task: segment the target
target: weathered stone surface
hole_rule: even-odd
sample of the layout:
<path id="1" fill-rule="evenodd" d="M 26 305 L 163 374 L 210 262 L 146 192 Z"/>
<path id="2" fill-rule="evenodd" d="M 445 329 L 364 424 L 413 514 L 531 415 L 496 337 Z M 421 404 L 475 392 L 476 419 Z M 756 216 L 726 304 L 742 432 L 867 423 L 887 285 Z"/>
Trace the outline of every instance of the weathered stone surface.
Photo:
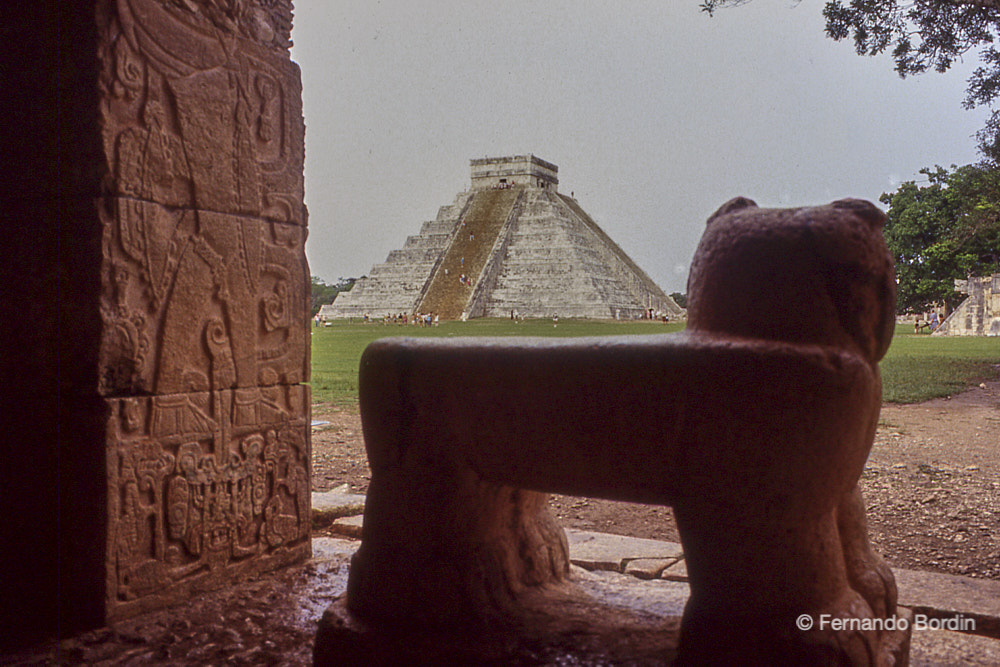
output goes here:
<path id="1" fill-rule="evenodd" d="M 967 280 L 955 280 L 956 291 L 968 294 L 967 298 L 956 308 L 934 333 L 936 335 L 1000 336 L 1000 274 L 978 278 L 971 277 Z"/>
<path id="2" fill-rule="evenodd" d="M 101 116 L 109 193 L 171 206 L 262 217 L 281 222 L 304 225 L 303 188 L 304 131 L 298 66 L 290 61 L 287 48 L 292 9 L 290 0 L 248 2 L 223 8 L 211 2 L 167 3 L 156 0 L 101 0 L 98 7 L 105 24 L 99 54 L 101 61 Z"/>
<path id="3" fill-rule="evenodd" d="M 654 615 L 664 618 L 678 618 L 682 616 L 686 604 L 690 596 L 690 586 L 685 582 L 661 581 L 649 581 L 626 575 L 601 570 L 589 571 L 575 566 L 571 572 L 571 578 L 575 586 L 601 604 L 629 609 Z"/>
<path id="4" fill-rule="evenodd" d="M 361 412 L 372 473 L 361 545 L 352 562 L 347 609 L 379 632 L 462 632 L 524 621 L 524 599 L 569 590 L 566 538 L 546 510 L 545 495 L 525 488 L 674 506 L 692 593 L 684 613 L 678 657 L 688 663 L 845 661 L 855 664 L 905 663 L 908 634 L 822 627 L 799 632 L 794 621 L 802 614 L 868 619 L 893 617 L 897 592 L 891 572 L 869 547 L 857 482 L 873 440 L 880 404 L 879 361 L 889 346 L 894 326 L 895 286 L 892 263 L 880 233 L 885 215 L 869 203 L 850 199 L 815 208 L 764 211 L 742 197 L 728 202 L 710 220 L 694 260 L 689 285 L 689 328 L 679 335 L 585 339 L 382 339 L 367 348 L 361 362 Z"/>
<path id="5" fill-rule="evenodd" d="M 4 263 L 2 382 L 9 389 L 2 414 L 12 416 L 8 462 L 20 478 L 3 485 L 0 511 L 16 519 L 2 549 L 0 624 L 20 631 L 0 634 L 0 644 L 91 627 L 309 555 L 309 442 L 307 269 L 304 252 L 306 215 L 302 197 L 303 127 L 297 67 L 289 60 L 291 0 L 248 0 L 239 2 L 139 0 L 41 1 L 5 9 L 5 24 L 27 44 L 3 56 L 4 88 L 17 102 L 2 131 L 18 148 L 0 187 L 8 233 Z"/>
<path id="6" fill-rule="evenodd" d="M 308 557 L 311 519 L 308 432 L 308 388 L 294 386 L 115 399 L 109 400 L 108 445 L 108 566 L 107 597 L 110 617 L 115 618 L 159 606 L 199 590 Z"/>
<path id="7" fill-rule="evenodd" d="M 321 618 L 314 654 L 314 664 L 320 667 L 361 667 L 376 664 L 436 665 L 443 664 L 466 665 L 609 665 L 662 666 L 673 662 L 678 631 L 678 618 L 664 617 L 623 604 L 607 603 L 577 589 L 559 588 L 542 593 L 528 590 L 522 600 L 523 620 L 516 625 L 505 623 L 478 629 L 475 633 L 456 632 L 436 627 L 417 629 L 409 626 L 396 628 L 366 622 L 350 611 L 344 597 L 333 604 Z"/>
<path id="8" fill-rule="evenodd" d="M 627 561 L 623 573 L 641 579 L 657 579 L 665 569 L 677 562 L 675 559 L 655 559 L 641 558 Z"/>
<path id="9" fill-rule="evenodd" d="M 324 537 L 314 537 L 312 540 L 312 559 L 318 562 L 330 560 L 340 560 L 345 556 L 352 556 L 355 552 L 360 543 L 355 540 L 338 538 Z"/>
<path id="10" fill-rule="evenodd" d="M 575 199 L 556 193 L 557 167 L 532 155 L 472 160 L 472 190 L 459 194 L 451 207 L 442 207 L 436 221 L 425 223 L 419 235 L 408 238 L 404 247 L 390 253 L 385 263 L 377 265 L 348 292 L 341 293 L 330 307 L 322 309 L 323 317 L 340 318 L 433 311 L 443 319 L 457 319 L 464 313 L 469 317 L 509 317 L 513 311 L 524 317 L 637 318 L 651 308 L 677 320 L 684 313 L 579 206 Z"/>
<path id="11" fill-rule="evenodd" d="M 472 197 L 472 192 L 458 194 L 452 205 L 441 207 L 435 220 L 424 223 L 418 235 L 408 237 L 403 248 L 391 252 L 384 263 L 375 265 L 368 274 L 366 279 L 358 281 L 349 292 L 340 293 L 333 304 L 323 306 L 320 315 L 331 319 L 363 316 L 367 314 L 378 317 L 386 314 L 411 313 L 416 311 L 429 279 L 440 259 L 447 249 L 460 223 L 460 217 L 467 208 Z"/>
<path id="12" fill-rule="evenodd" d="M 101 346 L 100 392 L 107 394 L 146 392 L 169 393 L 284 384 L 293 385 L 308 379 L 308 327 L 303 315 L 308 309 L 305 288 L 308 274 L 304 251 L 305 236 L 301 227 L 211 212 L 168 208 L 159 204 L 131 199 L 106 199 L 101 208 L 105 226 L 102 313 L 105 328 Z"/>
<path id="13" fill-rule="evenodd" d="M 336 533 L 350 537 L 357 538 L 362 538 L 364 518 L 363 515 L 353 515 L 355 516 L 342 517 L 333 521 L 331 528 Z"/>
<path id="14" fill-rule="evenodd" d="M 1000 664 L 1000 641 L 984 637 L 939 630 L 914 631 L 911 641 L 909 664 L 913 667 L 940 667 L 944 666 L 969 667 L 993 667 Z"/>
<path id="15" fill-rule="evenodd" d="M 312 493 L 312 519 L 314 527 L 319 527 L 329 525 L 335 520 L 340 518 L 362 514 L 364 510 L 365 495 L 334 491 Z"/>
<path id="16" fill-rule="evenodd" d="M 672 564 L 662 571 L 661 576 L 662 579 L 672 581 L 680 581 L 684 582 L 688 581 L 688 575 L 686 561 L 682 558 Z"/>
<path id="17" fill-rule="evenodd" d="M 899 593 L 899 604 L 910 608 L 916 613 L 935 619 L 962 617 L 974 621 L 975 633 L 1000 639 L 1000 582 L 945 574 L 910 570 L 895 570 Z"/>
<path id="18" fill-rule="evenodd" d="M 606 570 L 622 573 L 628 562 L 637 559 L 665 559 L 671 562 L 681 557 L 683 553 L 681 545 L 676 543 L 571 529 L 567 529 L 566 534 L 569 546 L 570 559 L 573 564 L 589 570 Z"/>

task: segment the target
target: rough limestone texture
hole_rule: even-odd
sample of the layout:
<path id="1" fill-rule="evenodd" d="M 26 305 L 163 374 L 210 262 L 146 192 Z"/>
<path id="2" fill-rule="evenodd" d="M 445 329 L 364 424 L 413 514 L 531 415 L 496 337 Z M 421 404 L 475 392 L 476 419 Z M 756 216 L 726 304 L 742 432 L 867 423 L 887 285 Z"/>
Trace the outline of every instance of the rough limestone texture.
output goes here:
<path id="1" fill-rule="evenodd" d="M 933 335 L 977 336 L 1000 336 L 1000 274 L 994 274 L 990 276 L 955 281 L 956 291 L 969 295 L 935 331 Z"/>
<path id="2" fill-rule="evenodd" d="M 19 94 L 48 104 L 42 113 L 33 113 L 35 100 L 9 119 L 5 132 L 25 134 L 20 160 L 39 165 L 6 184 L 16 252 L 17 293 L 11 297 L 17 316 L 5 341 L 20 358 L 17 367 L 4 366 L 5 387 L 18 386 L 32 421 L 46 424 L 14 445 L 13 462 L 25 480 L 4 504 L 4 516 L 17 516 L 34 538 L 10 546 L 32 559 L 3 570 L 15 580 L 3 596 L 22 626 L 62 634 L 184 599 L 193 593 L 308 557 L 310 550 L 308 270 L 305 258 L 306 212 L 303 202 L 304 131 L 299 70 L 290 57 L 291 0 L 249 0 L 245 2 L 118 0 L 42 2 L 8 22 L 41 40 L 41 53 L 1 69 L 19 71 Z M 39 610 L 37 620 L 16 607 L 26 599 Z"/>
<path id="3" fill-rule="evenodd" d="M 687 332 L 670 335 L 581 339 L 384 339 L 369 346 L 362 357 L 360 376 L 361 413 L 372 476 L 367 498 L 362 544 L 352 561 L 347 597 L 322 622 L 315 647 L 320 664 L 343 649 L 361 653 L 424 633 L 446 644 L 448 635 L 464 647 L 480 628 L 505 634 L 513 655 L 538 639 L 550 621 L 552 643 L 571 652 L 575 644 L 561 633 L 559 600 L 572 595 L 567 537 L 548 512 L 544 491 L 674 506 L 691 590 L 676 646 L 678 664 L 906 664 L 909 633 L 859 627 L 797 629 L 795 621 L 802 614 L 874 621 L 896 615 L 896 586 L 891 571 L 869 547 L 858 481 L 872 443 L 882 398 L 878 363 L 889 346 L 894 325 L 895 283 L 892 262 L 880 233 L 885 216 L 872 204 L 852 199 L 814 208 L 762 210 L 746 198 L 731 200 L 710 218 L 691 267 Z M 578 622 L 607 630 L 612 615 L 594 604 Z M 624 634 L 600 631 L 601 641 L 609 651 Z"/>
<path id="4" fill-rule="evenodd" d="M 471 160 L 472 188 L 458 195 L 452 205 L 441 208 L 435 221 L 425 222 L 419 234 L 408 238 L 402 249 L 392 251 L 384 263 L 374 266 L 368 276 L 355 284 L 351 291 L 339 294 L 332 305 L 323 309 L 322 316 L 332 319 L 419 312 L 434 313 L 445 319 L 468 317 L 508 317 L 514 312 L 524 317 L 639 318 L 649 309 L 677 320 L 685 314 L 585 212 L 573 198 L 557 193 L 557 167 L 532 155 Z"/>

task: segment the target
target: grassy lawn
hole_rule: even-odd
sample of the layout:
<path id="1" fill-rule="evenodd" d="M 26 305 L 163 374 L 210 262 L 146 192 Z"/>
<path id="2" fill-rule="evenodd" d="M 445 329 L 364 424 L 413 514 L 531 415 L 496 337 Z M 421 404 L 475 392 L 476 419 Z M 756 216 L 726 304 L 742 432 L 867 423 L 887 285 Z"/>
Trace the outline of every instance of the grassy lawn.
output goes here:
<path id="1" fill-rule="evenodd" d="M 562 319 L 556 327 L 551 320 L 527 320 L 521 323 L 515 323 L 507 319 L 476 319 L 467 322 L 447 321 L 436 327 L 371 323 L 367 324 L 338 321 L 328 327 L 312 328 L 312 360 L 311 364 L 313 401 L 342 405 L 357 402 L 357 375 L 360 356 L 365 347 L 376 339 L 391 336 L 428 337 L 480 336 L 537 336 L 570 337 L 602 335 L 669 333 L 683 329 L 683 323 L 666 324 L 647 321 L 611 322 Z"/>
<path id="2" fill-rule="evenodd" d="M 881 366 L 883 385 L 883 397 L 886 402 L 909 403 L 951 395 L 984 381 L 1000 377 L 1000 337 L 936 337 L 926 334 L 914 335 L 912 324 L 897 325 L 893 342 Z"/>
<path id="3" fill-rule="evenodd" d="M 387 336 L 550 336 L 567 337 L 601 335 L 669 333 L 683 329 L 683 324 L 666 324 L 646 321 L 622 322 L 561 320 L 555 328 L 551 320 L 530 320 L 517 324 L 505 319 L 479 319 L 466 322 L 444 322 L 438 327 L 426 327 L 338 322 L 328 327 L 312 328 L 312 389 L 314 402 L 348 405 L 357 401 L 357 373 L 360 354 L 371 341 Z M 1000 338 L 947 338 L 913 334 L 912 325 L 898 325 L 892 346 L 881 364 L 884 396 L 886 402 L 909 403 L 952 394 L 986 380 L 1000 376 Z"/>

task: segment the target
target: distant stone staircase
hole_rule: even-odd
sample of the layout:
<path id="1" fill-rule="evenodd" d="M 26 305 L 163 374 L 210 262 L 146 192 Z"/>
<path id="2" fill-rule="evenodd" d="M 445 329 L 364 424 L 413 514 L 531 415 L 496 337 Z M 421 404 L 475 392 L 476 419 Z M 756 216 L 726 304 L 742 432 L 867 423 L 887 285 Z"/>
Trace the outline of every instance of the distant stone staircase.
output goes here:
<path id="1" fill-rule="evenodd" d="M 367 314 L 379 317 L 387 314 L 410 313 L 415 312 L 428 287 L 430 277 L 440 262 L 473 196 L 473 192 L 463 192 L 458 195 L 453 205 L 441 207 L 436 219 L 424 223 L 418 235 L 408 237 L 403 248 L 391 251 L 384 263 L 375 265 L 367 277 L 358 281 L 350 291 L 339 294 L 332 305 L 324 309 L 324 316 L 332 318 L 346 318 L 361 317 Z"/>
<path id="2" fill-rule="evenodd" d="M 642 317 L 650 310 L 679 320 L 686 313 L 650 279 L 572 198 L 557 193 L 557 167 L 532 155 L 472 160 L 472 190 L 460 193 L 452 205 L 440 209 L 436 220 L 424 224 L 419 234 L 408 238 L 402 249 L 391 251 L 387 259 L 322 311 L 325 317 L 342 318 L 418 312 L 435 314 L 444 320 L 472 317 L 509 317 L 514 311 L 525 317 L 611 318 L 630 319 Z"/>
<path id="3" fill-rule="evenodd" d="M 508 317 L 512 311 L 527 317 L 568 317 L 605 319 L 612 318 L 631 319 L 641 317 L 647 307 L 668 314 L 674 318 L 682 317 L 683 311 L 653 283 L 607 236 L 573 201 L 550 190 L 532 189 L 526 193 L 523 211 L 517 219 L 501 272 L 484 308 L 484 315 L 490 317 Z"/>
<path id="4" fill-rule="evenodd" d="M 507 219 L 524 188 L 516 187 L 507 189 L 490 189 L 477 191 L 454 235 L 451 243 L 432 276 L 427 290 L 417 309 L 420 313 L 435 313 L 442 319 L 457 319 L 466 312 L 471 298 Z M 460 279 L 463 275 L 468 279 L 464 282 Z"/>
<path id="5" fill-rule="evenodd" d="M 647 306 L 675 318 L 685 317 L 686 312 L 654 282 L 580 206 L 576 200 L 560 193 L 559 197 L 582 222 L 601 240 L 606 261 L 615 268 L 616 277 L 623 282 L 623 287 L 630 295 L 630 302 L 646 302 Z"/>

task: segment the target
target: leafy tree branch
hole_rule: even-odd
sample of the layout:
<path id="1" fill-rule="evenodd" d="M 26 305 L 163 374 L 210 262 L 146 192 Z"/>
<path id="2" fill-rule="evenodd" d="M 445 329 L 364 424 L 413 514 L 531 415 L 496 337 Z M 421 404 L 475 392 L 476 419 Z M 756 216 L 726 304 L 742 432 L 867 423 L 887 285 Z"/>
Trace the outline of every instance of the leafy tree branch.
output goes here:
<path id="1" fill-rule="evenodd" d="M 1000 88 L 1000 53 L 992 46 L 1000 35 L 1000 0 L 828 0 L 823 9 L 827 36 L 837 41 L 851 39 L 858 54 L 872 56 L 889 52 L 900 76 L 904 77 L 932 70 L 943 73 L 969 52 L 977 50 L 981 64 L 969 78 L 964 105 L 967 109 L 983 106 L 992 111 L 991 116 L 977 136 L 981 153 L 987 161 L 1000 165 L 1000 110 L 996 109 Z M 711 16 L 719 9 L 743 5 L 751 0 L 706 0 L 699 7 Z"/>

